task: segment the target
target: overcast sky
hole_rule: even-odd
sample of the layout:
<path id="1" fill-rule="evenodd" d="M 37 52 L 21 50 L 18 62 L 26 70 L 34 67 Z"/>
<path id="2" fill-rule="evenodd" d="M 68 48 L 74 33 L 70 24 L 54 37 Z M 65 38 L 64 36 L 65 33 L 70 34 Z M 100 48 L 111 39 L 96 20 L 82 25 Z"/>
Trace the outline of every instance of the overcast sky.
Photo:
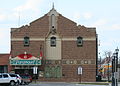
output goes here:
<path id="1" fill-rule="evenodd" d="M 41 17 L 48 12 L 52 7 L 53 1 L 54 3 L 55 9 L 61 14 L 66 17 L 74 21 L 78 24 L 83 25 L 87 27 L 96 27 L 97 32 L 98 36 L 98 41 L 100 40 L 99 52 L 101 52 L 101 56 L 102 56 L 104 51 L 110 51 L 114 52 L 115 48 L 120 48 L 120 0 L 0 0 L 0 53 L 9 53 L 10 51 L 10 28 L 17 27 L 28 24 L 36 19 Z"/>

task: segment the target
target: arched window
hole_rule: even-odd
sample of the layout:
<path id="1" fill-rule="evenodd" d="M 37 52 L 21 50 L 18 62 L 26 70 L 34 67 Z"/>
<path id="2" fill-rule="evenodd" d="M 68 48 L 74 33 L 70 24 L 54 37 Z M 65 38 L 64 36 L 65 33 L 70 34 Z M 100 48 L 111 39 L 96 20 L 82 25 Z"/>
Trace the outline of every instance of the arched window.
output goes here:
<path id="1" fill-rule="evenodd" d="M 24 37 L 24 46 L 29 46 L 29 37 L 25 36 L 27 37 Z"/>
<path id="2" fill-rule="evenodd" d="M 83 38 L 79 36 L 78 38 L 77 36 L 77 46 L 80 47 L 78 46 L 83 46 Z"/>
<path id="3" fill-rule="evenodd" d="M 53 30 L 55 27 L 55 15 L 53 13 L 51 16 L 51 24 Z"/>
<path id="4" fill-rule="evenodd" d="M 51 43 L 50 41 L 51 45 L 50 43 L 51 47 L 56 47 L 56 37 L 51 37 L 51 41 L 50 39 Z"/>

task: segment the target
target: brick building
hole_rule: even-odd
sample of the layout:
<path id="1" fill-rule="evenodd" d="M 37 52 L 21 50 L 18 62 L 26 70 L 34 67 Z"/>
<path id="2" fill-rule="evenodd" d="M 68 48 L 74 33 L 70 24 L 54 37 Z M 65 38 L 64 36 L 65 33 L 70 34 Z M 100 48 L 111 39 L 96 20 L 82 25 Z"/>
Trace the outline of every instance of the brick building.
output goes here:
<path id="1" fill-rule="evenodd" d="M 44 81 L 68 81 L 76 82 L 80 80 L 81 77 L 81 82 L 88 82 L 86 81 L 92 82 L 96 81 L 96 70 L 97 50 L 97 41 L 96 28 L 92 28 L 79 25 L 78 25 L 73 21 L 63 16 L 59 13 L 53 7 L 49 12 L 42 17 L 32 22 L 28 25 L 23 26 L 18 28 L 11 28 L 11 56 L 9 59 L 11 68 L 7 71 L 11 72 L 20 73 L 24 73 L 29 74 L 34 77 L 34 68 L 37 67 L 37 74 L 36 74 L 39 80 Z M 82 75 L 80 76 L 78 74 L 78 67 L 82 67 Z"/>
<path id="2" fill-rule="evenodd" d="M 0 54 L 0 73 L 8 72 L 9 69 L 10 71 L 9 58 L 9 54 Z"/>

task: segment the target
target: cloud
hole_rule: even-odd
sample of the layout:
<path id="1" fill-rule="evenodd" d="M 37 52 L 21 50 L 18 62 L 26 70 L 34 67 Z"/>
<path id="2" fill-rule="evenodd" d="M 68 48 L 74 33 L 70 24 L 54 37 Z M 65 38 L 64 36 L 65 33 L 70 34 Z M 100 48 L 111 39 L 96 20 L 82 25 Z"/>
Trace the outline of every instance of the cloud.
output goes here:
<path id="1" fill-rule="evenodd" d="M 20 11 L 32 10 L 36 11 L 37 10 L 37 6 L 39 6 L 42 1 L 43 0 L 27 0 L 25 4 L 22 5 L 15 8 L 14 10 L 19 12 Z"/>
<path id="2" fill-rule="evenodd" d="M 29 24 L 30 21 L 31 23 L 32 19 L 33 19 L 37 18 L 35 17 L 38 16 L 41 10 L 40 11 L 40 7 L 44 0 L 24 0 L 26 1 L 22 4 L 12 9 L 12 14 L 10 15 L 10 19 L 11 19 L 18 22 L 19 20 L 19 26 L 23 25 L 24 24 Z"/>
<path id="3" fill-rule="evenodd" d="M 92 26 L 99 27 L 104 25 L 108 23 L 108 20 L 106 19 L 101 19 L 97 20 L 94 24 L 93 22 Z"/>
<path id="4" fill-rule="evenodd" d="M 80 12 L 75 12 L 73 15 L 73 20 L 77 21 L 82 20 L 87 20 L 92 18 L 93 14 L 90 12 L 78 13 Z"/>
<path id="5" fill-rule="evenodd" d="M 0 20 L 1 24 L 6 24 L 11 23 L 17 18 L 19 17 L 14 14 L 18 12 L 11 11 L 10 9 L 9 11 L 5 9 L 4 11 L 0 11 Z"/>
<path id="6" fill-rule="evenodd" d="M 0 28 L 0 41 L 1 39 L 0 45 L 1 43 L 0 50 L 1 48 L 0 53 L 9 53 L 10 43 L 10 29 L 6 28 Z"/>
<path id="7" fill-rule="evenodd" d="M 76 20 L 80 19 L 80 17 L 81 17 L 79 12 L 77 12 L 73 14 L 73 18 Z"/>
<path id="8" fill-rule="evenodd" d="M 0 14 L 0 21 L 1 21 L 5 20 L 7 16 L 4 14 Z"/>
<path id="9" fill-rule="evenodd" d="M 99 23 L 98 26 L 96 23 L 97 28 L 99 25 L 99 28 L 102 28 L 98 30 L 101 30 L 104 31 L 102 30 L 110 32 L 111 31 L 116 31 L 120 30 L 120 24 L 109 24 L 111 23 L 107 24 L 108 23 L 104 21 L 103 23 Z"/>
<path id="10" fill-rule="evenodd" d="M 120 30 L 120 24 L 113 24 L 111 27 L 111 29 L 116 30 Z"/>
<path id="11" fill-rule="evenodd" d="M 119 46 L 120 47 L 120 39 L 119 38 L 111 38 L 111 39 L 106 39 L 105 41 L 102 42 L 101 46 L 102 46 L 103 49 L 104 47 L 106 48 L 107 47 L 108 50 L 110 48 Z M 112 39 L 112 40 L 111 40 Z"/>
<path id="12" fill-rule="evenodd" d="M 0 39 L 2 39 L 6 37 L 7 35 L 7 39 L 8 38 L 10 34 L 10 30 L 7 28 L 0 28 Z"/>
<path id="13" fill-rule="evenodd" d="M 77 12 L 73 14 L 74 19 L 76 19 L 76 20 L 81 18 L 88 19 L 92 18 L 92 13 L 88 12 L 80 14 L 81 13 Z"/>
<path id="14" fill-rule="evenodd" d="M 4 34 L 3 31 L 2 33 L 0 29 L 0 39 L 4 38 Z"/>
<path id="15" fill-rule="evenodd" d="M 14 9 L 6 9 L 0 8 L 0 22 L 4 23 L 9 22 L 15 22 L 19 20 L 19 15 L 22 19 L 26 18 L 26 20 L 32 18 L 34 16 L 39 15 L 37 14 L 41 11 L 40 10 L 39 8 L 43 0 L 25 0 L 23 4 L 19 5 L 18 6 L 13 8 Z M 29 17 L 28 15 L 29 13 Z"/>
<path id="16" fill-rule="evenodd" d="M 91 13 L 87 12 L 89 13 L 84 13 L 83 16 L 85 19 L 89 19 L 92 18 L 92 13 Z"/>

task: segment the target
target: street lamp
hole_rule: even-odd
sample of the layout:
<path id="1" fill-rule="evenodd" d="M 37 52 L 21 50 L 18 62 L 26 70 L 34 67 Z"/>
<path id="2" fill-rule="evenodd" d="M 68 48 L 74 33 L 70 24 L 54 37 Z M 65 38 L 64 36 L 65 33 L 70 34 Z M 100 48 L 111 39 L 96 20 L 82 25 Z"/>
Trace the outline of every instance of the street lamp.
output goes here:
<path id="1" fill-rule="evenodd" d="M 116 56 L 115 61 L 115 76 L 114 74 L 115 78 L 115 86 L 118 86 L 118 82 L 117 84 L 118 80 L 117 81 L 118 77 L 117 79 L 118 75 L 118 69 L 117 71 L 118 67 L 118 55 L 119 49 L 117 49 L 119 48 L 115 49 L 115 58 Z"/>
<path id="2" fill-rule="evenodd" d="M 112 84 L 110 85 L 115 86 L 115 80 L 114 75 L 115 69 L 114 65 L 115 67 L 115 53 L 113 53 L 112 60 Z"/>
<path id="3" fill-rule="evenodd" d="M 117 84 L 118 80 L 117 82 L 118 72 L 117 73 L 118 64 L 118 55 L 119 49 L 117 49 L 119 48 L 115 49 L 115 53 L 113 53 L 112 64 L 112 86 L 118 86 L 118 82 Z"/>

